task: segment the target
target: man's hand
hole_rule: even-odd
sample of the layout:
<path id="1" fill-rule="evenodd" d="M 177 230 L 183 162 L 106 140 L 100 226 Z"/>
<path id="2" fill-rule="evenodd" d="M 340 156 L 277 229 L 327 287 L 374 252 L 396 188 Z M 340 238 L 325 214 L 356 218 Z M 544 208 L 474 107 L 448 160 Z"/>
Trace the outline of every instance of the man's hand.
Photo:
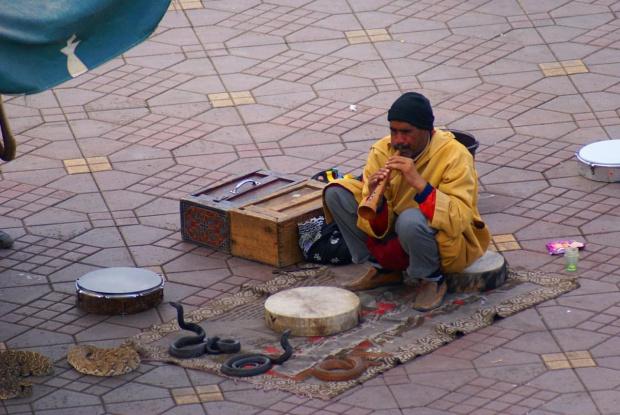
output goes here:
<path id="1" fill-rule="evenodd" d="M 379 183 L 390 175 L 390 170 L 385 168 L 381 168 L 379 169 L 369 176 L 368 184 L 369 194 L 372 194 Z"/>
<path id="2" fill-rule="evenodd" d="M 413 161 L 411 158 L 399 156 L 392 156 L 387 162 L 384 169 L 379 169 L 382 170 L 389 169 L 399 171 L 403 174 L 404 180 L 418 192 L 416 193 L 421 193 L 424 189 L 427 183 L 421 176 L 417 170 Z"/>

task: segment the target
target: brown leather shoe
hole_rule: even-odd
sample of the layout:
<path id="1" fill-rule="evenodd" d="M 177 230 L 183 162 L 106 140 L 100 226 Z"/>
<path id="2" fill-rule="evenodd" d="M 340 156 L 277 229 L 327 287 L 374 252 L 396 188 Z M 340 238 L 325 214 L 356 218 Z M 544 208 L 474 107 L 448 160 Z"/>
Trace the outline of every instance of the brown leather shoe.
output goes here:
<path id="1" fill-rule="evenodd" d="M 439 283 L 434 281 L 422 280 L 419 292 L 417 295 L 415 300 L 412 305 L 412 308 L 419 311 L 428 311 L 436 308 L 440 306 L 447 291 L 447 284 L 443 278 Z"/>
<path id="2" fill-rule="evenodd" d="M 402 271 L 398 271 L 380 270 L 372 266 L 363 276 L 351 282 L 343 284 L 343 288 L 353 291 L 359 291 L 368 290 L 384 286 L 398 285 L 403 283 L 403 278 Z"/>

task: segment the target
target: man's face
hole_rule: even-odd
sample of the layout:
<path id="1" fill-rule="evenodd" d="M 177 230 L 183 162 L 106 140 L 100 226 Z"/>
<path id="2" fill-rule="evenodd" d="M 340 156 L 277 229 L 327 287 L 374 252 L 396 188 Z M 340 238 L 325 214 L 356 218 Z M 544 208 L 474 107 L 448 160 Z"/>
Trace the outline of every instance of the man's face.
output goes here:
<path id="1" fill-rule="evenodd" d="M 401 155 L 405 157 L 412 157 L 416 155 L 424 149 L 427 143 L 430 131 L 420 129 L 406 122 L 398 121 L 390 121 L 391 144 L 397 148 L 401 147 Z"/>

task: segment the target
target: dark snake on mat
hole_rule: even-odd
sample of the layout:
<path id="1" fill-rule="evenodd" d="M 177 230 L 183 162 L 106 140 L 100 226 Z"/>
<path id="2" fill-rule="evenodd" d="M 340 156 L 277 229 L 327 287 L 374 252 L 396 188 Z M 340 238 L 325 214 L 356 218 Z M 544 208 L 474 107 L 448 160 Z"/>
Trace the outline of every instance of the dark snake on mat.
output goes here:
<path id="1" fill-rule="evenodd" d="M 181 329 L 194 332 L 197 335 L 183 337 L 173 342 L 169 348 L 170 355 L 180 358 L 189 358 L 198 357 L 204 354 L 236 353 L 241 349 L 240 344 L 238 340 L 230 339 L 221 339 L 217 336 L 206 338 L 206 334 L 203 328 L 199 324 L 185 322 L 183 306 L 179 303 L 170 301 L 170 305 L 176 308 L 178 324 Z"/>
<path id="2" fill-rule="evenodd" d="M 345 358 L 339 359 L 326 360 L 317 364 L 314 369 L 314 376 L 319 379 L 326 381 L 342 381 L 351 380 L 359 377 L 364 370 L 369 366 L 378 364 L 379 363 L 365 362 L 359 357 L 355 356 L 346 356 Z"/>
<path id="3" fill-rule="evenodd" d="M 281 337 L 280 343 L 285 352 L 276 358 L 263 354 L 254 353 L 248 354 L 243 354 L 232 357 L 225 361 L 220 368 L 221 372 L 227 375 L 239 377 L 254 376 L 265 372 L 271 369 L 274 364 L 282 364 L 292 356 L 293 350 L 288 340 L 291 330 L 284 331 Z"/>

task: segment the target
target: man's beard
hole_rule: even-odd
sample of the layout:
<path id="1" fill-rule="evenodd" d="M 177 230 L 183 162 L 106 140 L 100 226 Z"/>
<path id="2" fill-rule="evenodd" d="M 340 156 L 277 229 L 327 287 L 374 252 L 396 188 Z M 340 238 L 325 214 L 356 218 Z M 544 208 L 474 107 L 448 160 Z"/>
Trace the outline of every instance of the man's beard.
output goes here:
<path id="1" fill-rule="evenodd" d="M 395 150 L 400 150 L 401 152 L 401 156 L 405 157 L 412 158 L 413 154 L 410 145 L 402 143 L 400 144 L 393 145 Z"/>
<path id="2" fill-rule="evenodd" d="M 401 150 L 401 156 L 413 159 L 415 163 L 417 160 L 426 149 L 430 143 L 431 136 L 429 133 L 428 139 L 425 145 L 420 149 L 416 151 L 412 150 L 410 145 L 403 143 L 397 144 L 392 147 L 397 150 Z"/>

